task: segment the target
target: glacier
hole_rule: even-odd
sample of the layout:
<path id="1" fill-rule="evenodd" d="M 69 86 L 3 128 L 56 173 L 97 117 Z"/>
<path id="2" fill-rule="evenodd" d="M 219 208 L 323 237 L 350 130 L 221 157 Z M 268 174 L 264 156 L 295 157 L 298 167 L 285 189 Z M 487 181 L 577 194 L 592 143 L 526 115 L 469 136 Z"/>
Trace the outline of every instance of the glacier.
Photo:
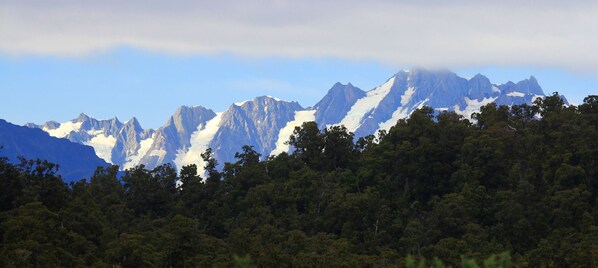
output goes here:
<path id="1" fill-rule="evenodd" d="M 342 125 L 346 127 L 349 131 L 353 132 L 359 128 L 363 122 L 364 117 L 365 117 L 373 110 L 377 107 L 380 102 L 389 92 L 394 83 L 395 78 L 393 77 L 381 86 L 367 92 L 366 96 L 358 100 L 351 108 L 348 113 L 338 125 Z"/>
<path id="2" fill-rule="evenodd" d="M 180 169 L 183 165 L 196 164 L 198 168 L 198 173 L 204 176 L 204 162 L 200 154 L 204 153 L 208 149 L 209 145 L 220 126 L 222 118 L 223 113 L 217 113 L 215 117 L 206 123 L 204 128 L 199 127 L 198 130 L 193 133 L 191 137 L 191 147 L 186 151 L 180 151 L 174 161 L 175 166 Z"/>
<path id="3" fill-rule="evenodd" d="M 292 134 L 295 128 L 301 126 L 303 123 L 315 120 L 315 110 L 308 110 L 304 111 L 296 111 L 294 120 L 287 123 L 279 132 L 277 142 L 276 140 L 276 145 L 275 149 L 271 151 L 269 155 L 274 156 L 284 152 L 289 152 L 291 146 L 287 142 Z"/>

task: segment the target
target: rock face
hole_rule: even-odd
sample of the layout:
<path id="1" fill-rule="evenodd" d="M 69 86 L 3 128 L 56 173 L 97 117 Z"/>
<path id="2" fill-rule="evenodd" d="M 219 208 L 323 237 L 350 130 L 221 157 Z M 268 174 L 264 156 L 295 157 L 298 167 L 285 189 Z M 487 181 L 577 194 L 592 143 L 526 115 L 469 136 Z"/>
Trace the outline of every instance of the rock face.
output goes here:
<path id="1" fill-rule="evenodd" d="M 233 104 L 224 112 L 218 114 L 203 127 L 199 126 L 190 138 L 190 147 L 180 150 L 174 162 L 177 167 L 195 163 L 201 171 L 204 165 L 203 161 L 200 156 L 208 147 L 215 149 L 215 158 L 221 163 L 234 161 L 234 154 L 240 150 L 242 145 L 254 146 L 254 150 L 266 157 L 275 148 L 280 130 L 290 121 L 294 120 L 295 112 L 304 109 L 296 102 L 284 101 L 270 97 L 262 96 L 250 101 Z"/>
<path id="2" fill-rule="evenodd" d="M 501 93 L 495 101 L 498 105 L 512 105 L 524 103 L 531 103 L 537 97 L 543 97 L 544 93 L 542 89 L 535 78 L 536 77 L 531 76 L 530 78 L 519 82 L 515 84 L 515 83 L 509 81 L 505 84 L 499 85 L 498 87 Z"/>
<path id="3" fill-rule="evenodd" d="M 351 83 L 344 85 L 340 83 L 336 83 L 320 101 L 314 106 L 315 111 L 315 119 L 319 125 L 324 126 L 339 123 L 347 114 L 350 109 L 357 100 L 362 98 L 367 94 L 362 90 L 353 86 Z"/>
<path id="4" fill-rule="evenodd" d="M 108 120 L 96 120 L 84 114 L 73 120 L 64 123 L 48 122 L 41 126 L 30 123 L 28 127 L 42 129 L 53 136 L 92 146 L 99 157 L 111 163 L 127 168 L 142 164 L 150 168 L 169 162 L 178 168 L 195 162 L 201 170 L 204 164 L 200 156 L 207 148 L 212 148 L 219 163 L 234 161 L 234 155 L 245 145 L 251 145 L 263 157 L 289 149 L 284 144 L 294 127 L 306 121 L 316 121 L 321 128 L 333 125 L 344 125 L 358 137 L 376 133 L 381 130 L 387 130 L 399 120 L 407 118 L 413 111 L 424 106 L 430 106 L 438 112 L 453 111 L 468 119 L 482 106 L 494 102 L 500 105 L 512 105 L 532 102 L 536 97 L 545 97 L 542 89 L 534 77 L 515 83 L 494 84 L 486 77 L 480 74 L 469 79 L 463 78 L 450 71 L 413 70 L 397 72 L 381 85 L 368 91 L 364 91 L 350 84 L 336 83 L 320 101 L 311 108 L 305 109 L 296 102 L 283 101 L 272 97 L 264 96 L 231 105 L 226 111 L 218 113 L 200 106 L 179 108 L 164 126 L 155 130 L 142 128 L 135 118 L 121 124 L 116 118 Z"/>
<path id="5" fill-rule="evenodd" d="M 240 150 L 240 145 L 249 145 L 254 146 L 256 151 L 266 157 L 274 148 L 280 130 L 290 121 L 294 119 L 295 112 L 304 109 L 296 102 L 289 102 L 263 96 L 255 98 L 254 100 L 245 102 L 241 105 L 233 105 L 222 115 L 222 122 L 219 129 L 211 143 L 212 148 L 217 148 L 216 155 L 222 157 L 229 155 L 233 155 Z"/>
<path id="6" fill-rule="evenodd" d="M 147 150 L 141 152 L 141 156 L 137 162 L 132 161 L 131 166 L 143 164 L 150 168 L 165 163 L 169 163 L 173 164 L 178 152 L 187 150 L 191 146 L 190 141 L 192 133 L 199 129 L 204 129 L 207 122 L 217 116 L 213 111 L 200 106 L 191 107 L 181 106 L 170 118 L 164 126 L 156 130 L 151 140 L 146 141 L 149 147 Z"/>
<path id="7" fill-rule="evenodd" d="M 40 129 L 14 125 L 0 119 L 0 152 L 0 157 L 7 157 L 10 161 L 14 162 L 18 161 L 18 157 L 22 157 L 33 160 L 38 159 L 47 160 L 60 166 L 58 173 L 66 182 L 75 181 L 84 178 L 90 178 L 98 166 L 108 166 L 108 163 L 96 156 L 92 147 L 83 145 L 69 141 L 69 140 L 52 137 Z"/>

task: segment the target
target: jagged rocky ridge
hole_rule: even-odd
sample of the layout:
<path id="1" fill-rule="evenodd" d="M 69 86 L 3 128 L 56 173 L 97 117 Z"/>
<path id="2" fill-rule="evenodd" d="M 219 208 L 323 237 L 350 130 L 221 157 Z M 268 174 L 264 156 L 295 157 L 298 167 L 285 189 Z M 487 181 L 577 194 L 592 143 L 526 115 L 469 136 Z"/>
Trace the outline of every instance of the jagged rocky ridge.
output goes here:
<path id="1" fill-rule="evenodd" d="M 97 155 L 108 162 L 127 168 L 142 164 L 149 168 L 169 162 L 178 168 L 195 162 L 201 170 L 204 164 L 200 156 L 207 148 L 212 148 L 219 163 L 234 161 L 234 154 L 244 145 L 252 145 L 263 157 L 289 150 L 285 143 L 295 127 L 307 121 L 316 121 L 319 126 L 344 125 L 358 137 L 376 133 L 380 130 L 387 130 L 399 120 L 406 118 L 416 109 L 427 105 L 439 112 L 453 111 L 468 118 L 482 106 L 492 102 L 502 105 L 530 103 L 536 98 L 546 96 L 534 77 L 515 83 L 494 84 L 486 77 L 479 74 L 467 80 L 449 71 L 414 70 L 398 72 L 381 85 L 368 91 L 364 91 L 350 84 L 336 83 L 320 101 L 311 108 L 304 108 L 296 102 L 285 101 L 267 96 L 258 97 L 252 100 L 233 104 L 226 111 L 217 113 L 201 106 L 179 108 L 163 127 L 155 130 L 142 128 L 135 117 L 121 124 L 117 118 L 106 120 L 97 120 L 84 114 L 73 120 L 64 123 L 48 122 L 43 125 L 26 124 L 30 127 L 41 128 L 52 136 L 63 138 L 94 147 Z"/>

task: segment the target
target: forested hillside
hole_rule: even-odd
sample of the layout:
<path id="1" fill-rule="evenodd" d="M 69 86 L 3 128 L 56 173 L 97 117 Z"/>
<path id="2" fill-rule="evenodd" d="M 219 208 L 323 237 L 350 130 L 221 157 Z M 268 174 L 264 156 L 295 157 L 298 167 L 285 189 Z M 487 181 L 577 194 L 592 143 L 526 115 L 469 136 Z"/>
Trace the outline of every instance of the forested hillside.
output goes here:
<path id="1" fill-rule="evenodd" d="M 184 166 L 179 173 L 169 164 L 146 170 L 143 165 L 127 170 L 121 182 L 117 177 L 118 167 L 99 168 L 89 180 L 66 185 L 55 174 L 57 167 L 41 160 L 12 165 L 5 159 L 0 160 L 0 267 L 115 267 L 226 267 L 245 264 L 263 267 L 388 267 L 405 266 L 408 254 L 417 259 L 437 257 L 449 265 L 461 266 L 461 256 L 482 261 L 492 254 L 509 252 L 515 267 L 598 267 L 598 96 L 589 96 L 578 106 L 565 106 L 558 93 L 544 99 L 537 99 L 532 106 L 483 106 L 473 123 L 452 112 L 437 113 L 426 107 L 415 111 L 408 120 L 401 120 L 387 132 L 354 141 L 354 136 L 341 126 L 320 131 L 314 122 L 305 123 L 289 138 L 294 151 L 263 160 L 251 146 L 242 147 L 234 163 L 227 163 L 219 171 L 210 149 L 202 155 L 206 163 L 207 176 L 200 176 L 195 165 Z"/>

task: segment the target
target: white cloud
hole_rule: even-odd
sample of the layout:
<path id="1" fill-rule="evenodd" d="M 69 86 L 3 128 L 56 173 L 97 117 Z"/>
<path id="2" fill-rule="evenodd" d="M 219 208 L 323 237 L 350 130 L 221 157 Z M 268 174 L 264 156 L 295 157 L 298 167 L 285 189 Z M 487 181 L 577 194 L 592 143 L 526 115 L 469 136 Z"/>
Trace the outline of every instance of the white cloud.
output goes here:
<path id="1" fill-rule="evenodd" d="M 227 1 L 60 1 L 3 0 L 0 4 L 0 51 L 9 54 L 46 54 L 64 56 L 88 55 L 117 46 L 124 45 L 174 54 L 210 54 L 228 52 L 249 56 L 328 57 L 375 60 L 400 66 L 453 67 L 484 65 L 535 65 L 564 68 L 598 73 L 598 3 L 594 1 L 449 1 L 395 1 Z"/>

